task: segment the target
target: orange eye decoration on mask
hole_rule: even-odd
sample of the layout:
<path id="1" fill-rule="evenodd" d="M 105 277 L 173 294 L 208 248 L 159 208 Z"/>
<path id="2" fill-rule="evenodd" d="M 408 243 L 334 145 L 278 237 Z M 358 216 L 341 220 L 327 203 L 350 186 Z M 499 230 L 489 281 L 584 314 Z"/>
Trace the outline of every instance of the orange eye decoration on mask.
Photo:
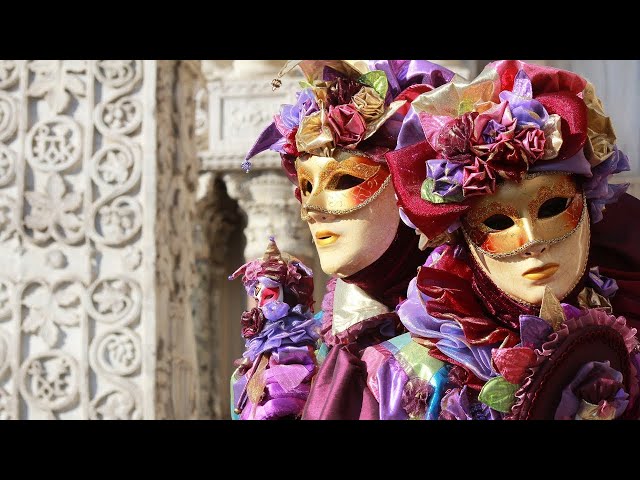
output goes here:
<path id="1" fill-rule="evenodd" d="M 296 167 L 302 199 L 302 216 L 304 221 L 308 210 L 338 215 L 350 213 L 363 207 L 375 199 L 390 182 L 390 174 L 388 168 L 385 164 L 363 156 L 357 156 L 355 152 L 340 151 L 334 157 L 302 156 L 296 162 Z"/>
<path id="2" fill-rule="evenodd" d="M 585 198 L 570 175 L 559 173 L 527 175 L 521 184 L 508 181 L 499 187 L 495 194 L 482 197 L 470 209 L 462 220 L 462 228 L 467 239 L 485 254 L 495 258 L 513 255 L 539 243 L 552 244 L 563 240 L 576 231 L 581 222 L 588 218 Z"/>

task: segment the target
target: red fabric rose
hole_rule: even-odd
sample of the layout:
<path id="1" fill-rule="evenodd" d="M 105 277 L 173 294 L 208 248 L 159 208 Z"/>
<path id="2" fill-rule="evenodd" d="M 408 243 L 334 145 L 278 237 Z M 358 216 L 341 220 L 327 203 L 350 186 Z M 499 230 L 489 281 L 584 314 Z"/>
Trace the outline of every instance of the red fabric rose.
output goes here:
<path id="1" fill-rule="evenodd" d="M 496 184 L 496 175 L 491 165 L 476 156 L 473 164 L 464 167 L 463 182 L 463 188 L 464 196 L 467 197 L 478 195 L 492 194 L 495 192 Z"/>
<path id="2" fill-rule="evenodd" d="M 530 165 L 544 156 L 545 136 L 542 130 L 535 128 L 526 128 L 519 132 L 516 136 L 515 141 L 527 155 Z"/>
<path id="3" fill-rule="evenodd" d="M 454 119 L 446 124 L 441 130 L 437 138 L 437 150 L 443 154 L 446 159 L 452 162 L 469 164 L 473 162 L 474 155 L 471 151 L 471 138 L 473 134 L 474 124 L 474 119 L 478 116 L 478 112 L 468 112 L 459 117 Z"/>
<path id="4" fill-rule="evenodd" d="M 254 308 L 248 311 L 244 311 L 242 314 L 241 319 L 242 336 L 247 339 L 251 338 L 257 334 L 261 331 L 263 327 L 265 322 L 265 318 L 262 312 L 259 308 Z"/>
<path id="5" fill-rule="evenodd" d="M 332 105 L 329 110 L 328 120 L 330 126 L 334 132 L 334 138 L 336 144 L 344 147 L 351 148 L 355 147 L 363 138 L 366 130 L 366 125 L 364 120 L 353 104 L 347 104 L 334 107 Z"/>

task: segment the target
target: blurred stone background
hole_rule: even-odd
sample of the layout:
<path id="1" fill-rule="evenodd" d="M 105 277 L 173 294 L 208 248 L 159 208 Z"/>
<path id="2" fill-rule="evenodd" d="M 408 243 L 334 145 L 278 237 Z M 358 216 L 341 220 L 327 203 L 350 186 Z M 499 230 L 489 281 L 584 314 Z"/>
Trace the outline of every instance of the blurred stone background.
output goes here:
<path id="1" fill-rule="evenodd" d="M 229 282 L 226 277 L 246 260 L 261 256 L 271 235 L 275 235 L 280 248 L 301 258 L 316 274 L 316 308 L 320 307 L 326 277 L 321 271 L 307 227 L 301 220 L 292 185 L 281 172 L 279 155 L 268 151 L 256 157 L 252 171 L 246 175 L 239 167 L 247 150 L 282 103 L 291 103 L 299 86 L 295 73 L 285 76 L 281 88 L 273 93 L 270 82 L 285 62 L 278 60 L 224 60 L 180 61 L 106 60 L 100 61 L 0 60 L 0 419 L 228 419 L 229 377 L 244 348 L 238 321 L 248 301 L 240 281 Z M 575 71 L 591 79 L 615 125 L 621 149 L 628 154 L 633 168 L 623 180 L 633 183 L 629 193 L 640 195 L 640 126 L 637 113 L 640 102 L 640 61 L 602 60 L 536 60 L 532 61 Z M 469 78 L 476 75 L 489 60 L 434 60 Z"/>

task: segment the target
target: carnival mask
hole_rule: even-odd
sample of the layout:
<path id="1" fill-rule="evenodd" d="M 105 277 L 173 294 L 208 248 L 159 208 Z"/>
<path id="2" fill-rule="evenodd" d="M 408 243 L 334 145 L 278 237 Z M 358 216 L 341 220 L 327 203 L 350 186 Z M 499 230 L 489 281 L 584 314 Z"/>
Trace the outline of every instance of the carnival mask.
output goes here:
<path id="1" fill-rule="evenodd" d="M 346 152 L 341 152 L 332 157 L 302 156 L 296 162 L 302 205 L 302 218 L 308 223 L 317 248 L 323 271 L 342 277 L 350 276 L 376 261 L 391 244 L 397 231 L 399 216 L 388 170 L 385 164 Z"/>
<path id="2" fill-rule="evenodd" d="M 269 303 L 276 301 L 283 302 L 284 298 L 283 289 L 279 283 L 267 277 L 259 277 L 259 283 L 256 285 L 255 290 L 254 297 L 257 303 L 258 307 L 262 307 Z"/>
<path id="3" fill-rule="evenodd" d="M 537 305 L 541 303 L 545 288 L 548 284 L 558 299 L 563 299 L 576 285 L 585 270 L 588 254 L 590 233 L 588 212 L 583 193 L 577 186 L 571 175 L 559 173 L 527 175 L 521 183 L 507 181 L 497 189 L 495 194 L 481 197 L 470 209 L 461 222 L 464 235 L 477 262 L 499 288 L 514 299 Z"/>

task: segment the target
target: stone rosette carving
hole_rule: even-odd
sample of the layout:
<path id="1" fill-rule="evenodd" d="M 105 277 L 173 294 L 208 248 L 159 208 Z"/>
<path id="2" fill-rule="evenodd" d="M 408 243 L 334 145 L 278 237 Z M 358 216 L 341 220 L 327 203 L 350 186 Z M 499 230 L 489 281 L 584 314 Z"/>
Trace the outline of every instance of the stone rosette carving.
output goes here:
<path id="1" fill-rule="evenodd" d="M 27 161 L 36 169 L 44 171 L 63 171 L 77 162 L 80 158 L 82 151 L 82 137 L 80 129 L 76 121 L 69 117 L 59 116 L 53 118 L 39 121 L 29 130 L 25 143 L 25 153 Z"/>
<path id="2" fill-rule="evenodd" d="M 27 401 L 43 411 L 51 413 L 64 409 L 76 402 L 79 388 L 79 368 L 76 359 L 64 352 L 57 350 L 53 350 L 30 357 L 22 365 L 19 373 L 20 385 L 20 392 Z"/>

